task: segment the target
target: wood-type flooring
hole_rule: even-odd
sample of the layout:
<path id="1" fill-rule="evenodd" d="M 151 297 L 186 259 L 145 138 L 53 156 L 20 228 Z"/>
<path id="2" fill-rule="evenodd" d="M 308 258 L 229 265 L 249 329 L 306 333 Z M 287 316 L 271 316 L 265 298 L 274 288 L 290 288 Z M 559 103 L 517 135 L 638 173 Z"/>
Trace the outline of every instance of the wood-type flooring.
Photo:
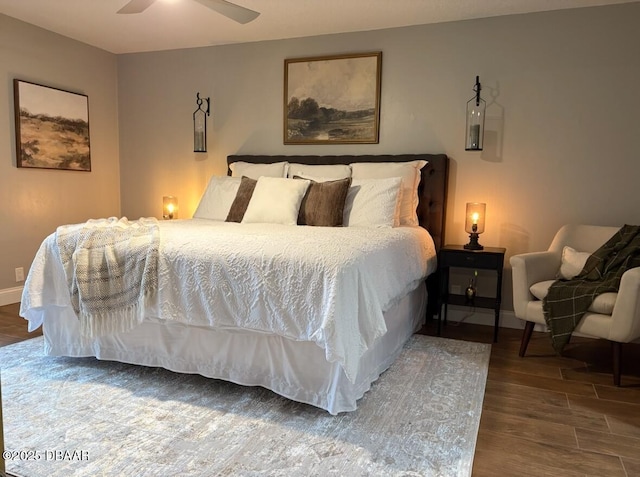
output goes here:
<path id="1" fill-rule="evenodd" d="M 493 345 L 473 468 L 473 477 L 515 476 L 610 477 L 640 477 L 640 344 L 623 345 L 622 387 L 613 387 L 610 343 L 605 341 L 574 337 L 561 357 L 554 353 L 547 334 L 534 332 L 526 357 L 518 358 L 521 330 L 502 328 L 497 342 Z M 0 347 L 40 335 L 42 330 L 27 333 L 27 322 L 18 316 L 19 303 L 0 307 Z M 493 327 L 450 322 L 443 330 L 442 337 L 491 343 Z M 420 332 L 435 335 L 436 325 L 431 321 Z"/>

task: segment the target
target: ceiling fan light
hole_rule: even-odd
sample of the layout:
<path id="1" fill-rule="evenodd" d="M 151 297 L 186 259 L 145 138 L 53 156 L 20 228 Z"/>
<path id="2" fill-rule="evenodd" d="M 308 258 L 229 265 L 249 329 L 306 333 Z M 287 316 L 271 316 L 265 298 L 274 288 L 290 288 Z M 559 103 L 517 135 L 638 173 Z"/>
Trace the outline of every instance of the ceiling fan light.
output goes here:
<path id="1" fill-rule="evenodd" d="M 194 0 L 197 2 L 239 23 L 244 24 L 251 22 L 258 17 L 260 13 L 230 2 L 223 0 Z"/>
<path id="2" fill-rule="evenodd" d="M 251 22 L 258 17 L 260 13 L 230 2 L 223 0 L 193 0 L 224 16 L 239 23 L 244 24 Z M 131 0 L 116 13 L 120 14 L 134 14 L 141 13 L 154 3 L 157 0 Z M 177 0 L 162 0 L 168 2 Z"/>
<path id="3" fill-rule="evenodd" d="M 155 0 L 131 0 L 119 10 L 116 12 L 119 14 L 134 14 L 143 12 L 145 10 L 155 2 Z"/>

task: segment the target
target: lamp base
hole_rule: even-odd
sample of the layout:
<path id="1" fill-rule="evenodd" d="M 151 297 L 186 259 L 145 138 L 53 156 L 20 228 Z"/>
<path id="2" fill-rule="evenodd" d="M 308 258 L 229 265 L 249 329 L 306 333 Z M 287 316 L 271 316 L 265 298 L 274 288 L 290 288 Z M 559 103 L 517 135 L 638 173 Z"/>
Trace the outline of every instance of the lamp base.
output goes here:
<path id="1" fill-rule="evenodd" d="M 472 233 L 469 235 L 470 241 L 469 243 L 464 245 L 463 248 L 469 250 L 483 250 L 484 248 L 483 246 L 478 243 L 479 234 L 475 233 Z"/>

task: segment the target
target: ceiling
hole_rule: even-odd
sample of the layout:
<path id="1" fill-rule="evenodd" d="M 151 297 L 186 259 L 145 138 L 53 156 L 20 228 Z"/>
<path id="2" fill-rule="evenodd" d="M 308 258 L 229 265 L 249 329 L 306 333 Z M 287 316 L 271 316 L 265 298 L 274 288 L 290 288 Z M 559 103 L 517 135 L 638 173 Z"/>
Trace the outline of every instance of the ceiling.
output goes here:
<path id="1" fill-rule="evenodd" d="M 115 13 L 129 0 L 0 0 L 1 13 L 117 54 L 185 48 L 301 37 L 346 32 L 375 30 L 387 28 L 534 12 L 633 2 L 638 0 L 352 0 L 230 0 L 235 3 L 261 13 L 257 19 L 244 25 L 235 22 L 192 0 L 158 0 L 141 14 L 119 15 Z"/>

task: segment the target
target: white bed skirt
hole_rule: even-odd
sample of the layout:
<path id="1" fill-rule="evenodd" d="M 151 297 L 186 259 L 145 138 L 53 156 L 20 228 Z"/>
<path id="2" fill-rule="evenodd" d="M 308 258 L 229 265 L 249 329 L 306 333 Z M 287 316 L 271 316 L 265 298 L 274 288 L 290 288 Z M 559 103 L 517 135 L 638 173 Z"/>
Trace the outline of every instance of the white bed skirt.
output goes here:
<path id="1" fill-rule="evenodd" d="M 394 361 L 406 341 L 425 321 L 427 294 L 424 282 L 385 314 L 385 320 L 388 331 L 362 356 L 355 384 L 349 381 L 338 363 L 327 363 L 324 350 L 312 342 L 291 340 L 275 335 L 235 329 L 224 330 L 190 326 L 176 322 L 146 321 L 131 331 L 92 339 L 81 336 L 78 319 L 65 307 L 49 307 L 45 310 L 31 310 L 31 319 L 44 318 L 45 354 L 53 356 L 88 357 L 154 367 L 162 367 L 179 373 L 192 373 L 250 386 L 262 386 L 290 399 L 322 408 L 333 414 L 355 410 L 357 401 L 368 391 L 371 385 Z"/>

